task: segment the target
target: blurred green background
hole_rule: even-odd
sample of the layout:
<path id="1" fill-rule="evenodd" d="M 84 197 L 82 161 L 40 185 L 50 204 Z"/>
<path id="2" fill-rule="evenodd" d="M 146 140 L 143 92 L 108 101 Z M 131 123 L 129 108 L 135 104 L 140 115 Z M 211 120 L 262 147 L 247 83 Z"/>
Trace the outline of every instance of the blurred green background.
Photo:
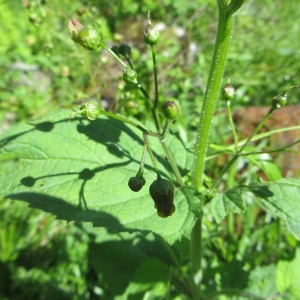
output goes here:
<path id="1" fill-rule="evenodd" d="M 149 117 L 142 97 L 137 90 L 125 85 L 121 79 L 122 72 L 115 61 L 104 51 L 100 53 L 90 52 L 78 47 L 70 38 L 68 20 L 75 17 L 85 26 L 98 30 L 105 44 L 111 47 L 125 43 L 132 47 L 132 61 L 141 81 L 153 96 L 154 87 L 151 78 L 152 63 L 149 50 L 143 43 L 143 31 L 147 24 L 147 14 L 150 10 L 152 22 L 161 32 L 162 37 L 157 49 L 160 100 L 176 100 L 180 105 L 182 113 L 177 122 L 180 137 L 188 141 L 193 141 L 209 70 L 216 29 L 217 9 L 216 0 L 153 0 L 95 0 L 91 1 L 69 0 L 1 0 L 0 7 L 0 136 L 15 123 L 27 122 L 40 117 L 57 108 L 65 108 L 70 113 L 81 103 L 88 99 L 95 99 L 107 109 L 126 115 L 133 115 L 143 121 Z M 0 299 L 113 299 L 125 293 L 126 288 L 136 289 L 129 284 L 131 279 L 143 272 L 142 262 L 146 264 L 148 259 L 159 258 L 168 266 L 172 265 L 164 244 L 148 236 L 106 233 L 104 229 L 93 229 L 87 224 L 66 224 L 45 213 L 27 208 L 26 203 L 15 203 L 1 199 L 0 204 Z M 285 92 L 291 86 L 298 85 L 300 68 L 300 18 L 299 1 L 264 0 L 260 1 L 248 0 L 237 14 L 233 38 L 230 46 L 226 71 L 224 75 L 224 86 L 229 76 L 237 91 L 232 109 L 248 106 L 268 106 L 275 95 Z M 239 268 L 235 263 L 238 254 L 252 268 L 261 264 L 270 264 L 293 253 L 297 243 L 277 222 L 270 223 L 269 218 L 254 206 L 236 220 L 248 229 L 243 232 L 229 232 L 226 240 L 219 236 L 225 228 L 207 220 L 205 265 L 211 264 L 219 268 L 226 262 L 230 262 L 232 268 Z M 166 274 L 161 280 L 161 287 L 156 284 L 137 289 L 136 295 L 144 295 L 146 291 L 151 291 L 151 299 L 185 299 Z M 116 245 L 108 245 L 107 249 L 128 246 L 126 255 L 134 254 L 142 257 L 135 265 L 133 257 L 127 266 L 117 259 L 118 255 L 112 251 L 114 256 L 101 248 L 107 242 L 115 241 Z M 229 135 L 229 128 L 224 126 L 225 118 L 219 115 L 214 122 L 213 141 L 221 145 Z M 173 247 L 182 265 L 182 270 L 187 270 L 188 254 L 188 241 L 181 241 Z M 15 165 L 10 158 L 2 157 L 0 174 L 8 170 Z M 299 103 L 300 89 L 293 89 L 290 94 L 289 104 Z M 215 289 L 216 283 L 210 284 L 208 280 L 217 274 L 208 269 L 207 289 Z M 123 273 L 121 282 L 114 282 L 117 272 Z M 225 104 L 219 100 L 217 111 L 224 111 Z M 256 257 L 252 254 L 253 249 L 260 249 Z M 145 250 L 150 244 L 155 250 Z M 116 259 L 114 271 L 109 271 Z M 284 240 L 280 236 L 284 230 Z M 104 259 L 96 258 L 98 254 Z M 159 270 L 163 269 L 157 262 Z"/>

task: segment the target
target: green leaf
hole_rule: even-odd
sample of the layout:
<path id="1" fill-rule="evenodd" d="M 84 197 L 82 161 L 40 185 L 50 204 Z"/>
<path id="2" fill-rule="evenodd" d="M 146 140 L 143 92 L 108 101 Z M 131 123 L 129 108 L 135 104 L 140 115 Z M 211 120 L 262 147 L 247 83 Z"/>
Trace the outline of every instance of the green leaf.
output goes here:
<path id="1" fill-rule="evenodd" d="M 248 280 L 247 287 L 246 291 L 250 292 L 254 294 L 259 295 L 266 299 L 269 297 L 270 298 L 278 293 L 278 291 L 276 287 L 276 270 L 275 265 L 268 265 L 266 266 L 256 266 L 251 272 Z"/>
<path id="2" fill-rule="evenodd" d="M 229 210 L 235 213 L 243 213 L 245 209 L 245 204 L 243 199 L 242 198 L 242 189 L 240 188 L 234 188 L 229 190 L 225 193 L 220 193 L 218 194 L 212 199 L 211 204 L 211 212 L 217 223 L 220 223 L 226 216 Z"/>
<path id="3" fill-rule="evenodd" d="M 270 181 L 274 181 L 278 180 L 282 178 L 281 172 L 280 170 L 274 162 L 272 158 L 268 153 L 263 153 L 265 154 L 255 155 L 251 155 L 247 156 L 250 161 L 261 169 L 265 174 Z"/>
<path id="4" fill-rule="evenodd" d="M 147 284 L 147 278 L 151 283 L 159 281 L 158 279 L 163 279 L 164 282 L 169 280 L 169 267 L 171 260 L 166 248 L 160 240 L 155 240 L 151 234 L 144 238 L 140 233 L 130 234 L 126 233 L 122 233 L 117 235 L 105 235 L 97 237 L 97 243 L 90 243 L 89 250 L 90 264 L 95 270 L 101 279 L 102 285 L 106 285 L 108 294 L 117 295 L 124 295 L 125 291 L 131 294 L 134 287 L 137 291 L 144 291 L 144 285 Z M 151 275 L 155 270 L 162 271 L 161 278 L 157 272 L 156 279 Z M 149 270 L 149 275 L 145 271 L 145 265 L 147 265 Z M 132 286 L 133 281 L 138 284 Z M 153 263 L 152 267 L 150 266 L 149 261 Z"/>
<path id="5" fill-rule="evenodd" d="M 137 299 L 144 299 L 145 292 L 147 295 L 147 299 L 154 299 L 160 295 L 159 299 L 167 293 L 169 288 L 170 274 L 170 268 L 159 260 L 153 258 L 147 260 L 140 264 L 136 271 L 134 278 L 131 281 L 124 294 L 121 296 L 115 298 L 116 300 Z"/>
<path id="6" fill-rule="evenodd" d="M 185 186 L 180 188 L 181 193 L 185 196 L 188 202 L 189 206 L 189 210 L 194 213 L 194 215 L 198 218 L 202 217 L 203 215 L 202 210 L 202 206 L 205 201 L 205 198 L 203 194 L 199 193 L 197 189 L 193 187 L 189 186 Z"/>
<path id="7" fill-rule="evenodd" d="M 291 261 L 279 261 L 276 267 L 277 268 L 276 279 L 277 286 L 280 293 L 289 292 L 292 297 L 293 295 L 293 299 L 300 299 L 300 279 L 299 275 L 300 265 L 300 250 L 298 249 L 297 249 L 295 258 Z"/>
<path id="8" fill-rule="evenodd" d="M 146 168 L 144 176 L 147 182 L 143 189 L 137 193 L 132 192 L 127 185 L 128 179 L 136 174 L 139 168 L 143 148 L 143 142 L 141 132 L 116 120 L 103 117 L 91 122 L 80 117 L 72 119 L 72 122 L 68 122 L 69 111 L 60 111 L 51 114 L 33 124 L 24 124 L 14 127 L 6 138 L 0 142 L 4 155 L 10 154 L 15 156 L 19 161 L 19 167 L 0 176 L 0 185 L 1 195 L 7 198 L 25 201 L 33 207 L 38 208 L 56 215 L 59 219 L 92 222 L 94 226 L 106 227 L 110 232 L 130 232 L 139 231 L 145 234 L 151 232 L 163 236 L 168 242 L 172 243 L 184 235 L 188 237 L 194 222 L 194 215 L 190 210 L 186 196 L 179 189 L 175 193 L 175 202 L 176 210 L 172 217 L 164 219 L 158 217 L 148 190 L 150 185 L 156 178 L 156 174 L 152 166 L 150 158 L 146 157 Z M 167 139 L 166 143 L 177 159 L 180 170 L 186 174 L 190 169 L 190 160 L 183 144 L 171 134 Z M 162 176 L 169 179 L 174 178 L 169 162 L 165 159 L 164 152 L 157 138 L 149 137 L 150 143 L 157 159 Z"/>
<path id="9" fill-rule="evenodd" d="M 294 236 L 300 241 L 300 181 L 295 179 L 282 179 L 276 182 L 266 182 L 262 184 L 249 187 L 249 190 L 259 198 L 264 208 L 271 214 L 284 220 L 287 224 L 289 229 Z"/>

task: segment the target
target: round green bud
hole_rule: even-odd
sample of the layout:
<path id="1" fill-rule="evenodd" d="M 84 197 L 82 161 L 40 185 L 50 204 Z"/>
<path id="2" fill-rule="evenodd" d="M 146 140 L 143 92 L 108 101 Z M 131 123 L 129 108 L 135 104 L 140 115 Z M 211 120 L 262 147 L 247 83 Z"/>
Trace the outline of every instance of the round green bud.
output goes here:
<path id="1" fill-rule="evenodd" d="M 123 72 L 123 79 L 126 83 L 133 84 L 138 84 L 137 78 L 137 74 L 134 70 L 130 69 L 125 69 Z"/>
<path id="2" fill-rule="evenodd" d="M 155 203 L 155 208 L 157 209 L 157 213 L 159 217 L 166 218 L 172 215 L 175 211 L 175 205 L 173 204 L 174 196 L 174 187 L 172 183 L 168 180 L 160 178 L 159 178 L 153 182 L 150 186 L 149 191 L 151 196 Z"/>
<path id="3" fill-rule="evenodd" d="M 144 33 L 144 37 L 145 43 L 151 46 L 156 45 L 159 41 L 160 35 L 159 31 L 155 28 L 154 28 L 152 24 L 149 24 L 145 30 Z"/>
<path id="4" fill-rule="evenodd" d="M 89 50 L 94 50 L 98 49 L 101 45 L 101 39 L 99 35 L 96 30 L 85 28 L 77 19 L 73 19 L 68 23 L 69 27 L 72 31 L 72 35 L 71 37 L 74 42 L 79 44 L 85 48 Z"/>
<path id="5" fill-rule="evenodd" d="M 223 91 L 223 96 L 225 100 L 232 100 L 234 98 L 235 90 L 232 84 L 228 83 L 227 83 L 224 88 Z"/>
<path id="6" fill-rule="evenodd" d="M 86 118 L 90 120 L 96 120 L 99 115 L 101 112 L 101 111 L 97 102 L 93 101 L 89 101 L 84 103 L 79 106 L 80 112 L 81 115 Z"/>
<path id="7" fill-rule="evenodd" d="M 136 192 L 140 191 L 144 185 L 145 185 L 146 181 L 143 176 L 134 176 L 129 179 L 128 184 L 129 188 L 133 191 Z"/>
<path id="8" fill-rule="evenodd" d="M 101 39 L 99 35 L 96 30 L 91 29 L 83 28 L 76 36 L 75 40 L 83 47 L 89 50 L 95 50 L 99 48 L 100 47 Z M 72 39 L 74 35 L 74 34 L 72 32 Z"/>
<path id="9" fill-rule="evenodd" d="M 287 93 L 286 93 L 282 95 L 279 95 L 275 97 L 274 98 L 272 102 L 272 105 L 274 109 L 279 109 L 284 106 L 286 105 L 287 101 Z"/>
<path id="10" fill-rule="evenodd" d="M 166 101 L 162 104 L 161 109 L 163 114 L 166 119 L 175 119 L 177 116 L 179 112 L 179 108 L 177 104 L 173 101 Z"/>

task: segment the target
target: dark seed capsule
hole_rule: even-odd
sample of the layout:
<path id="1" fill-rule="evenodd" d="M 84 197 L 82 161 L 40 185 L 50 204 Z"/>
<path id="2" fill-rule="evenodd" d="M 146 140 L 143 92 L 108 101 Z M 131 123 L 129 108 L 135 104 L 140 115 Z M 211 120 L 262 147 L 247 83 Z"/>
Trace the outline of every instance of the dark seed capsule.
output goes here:
<path id="1" fill-rule="evenodd" d="M 131 54 L 131 47 L 125 44 L 122 44 L 119 48 L 119 53 L 125 57 L 130 56 Z"/>
<path id="2" fill-rule="evenodd" d="M 134 176 L 129 179 L 128 184 L 129 187 L 132 191 L 137 192 L 141 190 L 144 185 L 145 185 L 146 181 L 142 176 Z"/>
<path id="3" fill-rule="evenodd" d="M 153 182 L 150 186 L 149 191 L 151 196 L 155 203 L 155 208 L 157 209 L 157 213 L 159 217 L 166 218 L 172 215 L 175 211 L 175 205 L 173 204 L 174 196 L 174 187 L 172 183 L 165 179 L 159 178 Z"/>

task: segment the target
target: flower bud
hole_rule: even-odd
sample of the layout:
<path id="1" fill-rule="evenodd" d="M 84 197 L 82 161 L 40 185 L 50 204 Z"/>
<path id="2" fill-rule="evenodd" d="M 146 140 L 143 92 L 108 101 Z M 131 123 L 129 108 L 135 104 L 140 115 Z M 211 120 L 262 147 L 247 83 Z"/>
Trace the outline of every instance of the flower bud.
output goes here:
<path id="1" fill-rule="evenodd" d="M 284 106 L 286 105 L 287 101 L 287 93 L 286 93 L 282 95 L 279 95 L 275 97 L 274 98 L 272 102 L 272 105 L 274 109 L 279 109 Z"/>
<path id="2" fill-rule="evenodd" d="M 175 119 L 177 116 L 179 112 L 179 108 L 177 104 L 173 101 L 166 101 L 162 104 L 161 109 L 163 114 L 166 119 Z"/>
<path id="3" fill-rule="evenodd" d="M 227 83 L 224 88 L 223 92 L 223 96 L 225 100 L 229 100 L 229 101 L 233 99 L 234 98 L 235 90 L 232 84 L 228 83 Z"/>
<path id="4" fill-rule="evenodd" d="M 151 196 L 155 203 L 155 208 L 157 209 L 157 213 L 159 217 L 166 218 L 172 215 L 175 211 L 175 207 L 173 203 L 174 195 L 174 187 L 172 183 L 168 180 L 160 178 L 159 178 L 153 182 L 150 186 L 149 191 Z"/>
<path id="5" fill-rule="evenodd" d="M 68 23 L 69 27 L 72 31 L 72 35 L 71 37 L 74 42 L 79 44 L 85 48 L 89 50 L 94 50 L 98 49 L 101 45 L 101 40 L 99 34 L 94 30 L 85 28 L 77 19 L 73 19 Z"/>
<path id="6" fill-rule="evenodd" d="M 123 79 L 126 83 L 133 84 L 138 84 L 137 78 L 137 74 L 134 70 L 130 69 L 125 69 L 123 72 Z"/>
<path id="7" fill-rule="evenodd" d="M 137 192 L 141 190 L 144 185 L 145 185 L 146 181 L 142 175 L 131 177 L 128 182 L 128 185 L 131 190 L 135 192 Z"/>
<path id="8" fill-rule="evenodd" d="M 159 41 L 160 35 L 159 31 L 155 28 L 154 28 L 152 24 L 149 24 L 145 30 L 144 33 L 144 37 L 145 43 L 151 46 L 156 45 Z"/>

